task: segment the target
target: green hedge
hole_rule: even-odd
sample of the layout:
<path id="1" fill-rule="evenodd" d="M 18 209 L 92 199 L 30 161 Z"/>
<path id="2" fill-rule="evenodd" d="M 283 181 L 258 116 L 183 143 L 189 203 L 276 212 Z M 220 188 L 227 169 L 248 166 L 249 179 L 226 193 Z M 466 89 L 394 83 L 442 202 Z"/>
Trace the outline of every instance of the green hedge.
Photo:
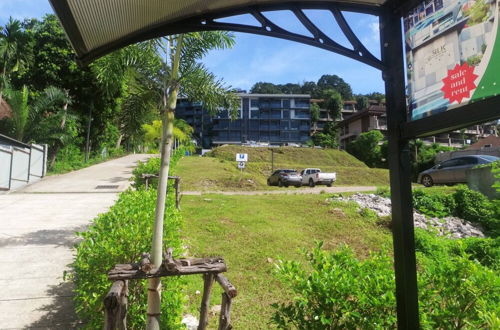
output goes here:
<path id="1" fill-rule="evenodd" d="M 142 252 L 147 252 L 151 250 L 152 236 L 156 202 L 156 189 L 140 189 L 136 191 L 129 190 L 122 193 L 114 206 L 107 212 L 97 217 L 87 231 L 79 234 L 83 240 L 76 246 L 76 258 L 73 265 L 74 271 L 73 280 L 75 284 L 75 303 L 77 314 L 85 323 L 85 327 L 89 329 L 97 329 L 103 327 L 103 299 L 112 284 L 107 278 L 107 273 L 116 263 L 128 263 L 138 261 Z M 185 296 L 181 293 L 185 282 L 181 278 L 162 278 L 162 307 L 161 324 L 164 329 L 181 329 L 181 320 Z M 145 328 L 147 299 L 147 280 L 130 280 L 129 285 L 129 310 L 127 319 L 129 328 L 134 329 Z M 180 236 L 182 218 L 175 208 L 175 198 L 169 189 L 166 204 L 164 231 L 164 247 L 174 247 L 174 252 L 177 256 L 183 252 Z M 153 166 L 157 159 L 150 159 L 143 167 Z"/>
<path id="2" fill-rule="evenodd" d="M 133 176 L 132 181 L 133 181 L 132 186 L 137 189 L 141 189 L 145 187 L 145 181 L 142 177 L 142 174 L 158 174 L 160 169 L 160 164 L 161 162 L 159 157 L 149 158 L 147 162 L 139 162 L 136 168 L 132 172 Z M 170 173 L 173 173 L 172 169 L 176 166 L 179 160 L 184 156 L 187 149 L 183 148 L 179 148 L 174 152 L 172 154 L 170 162 Z M 152 179 L 149 183 L 151 188 L 156 189 L 158 181 L 157 179 Z"/>
<path id="3" fill-rule="evenodd" d="M 277 268 L 277 276 L 294 296 L 293 301 L 275 306 L 274 323 L 280 329 L 389 329 L 396 328 L 396 316 L 395 285 L 392 259 L 390 253 L 384 252 L 373 254 L 365 260 L 358 260 L 350 249 L 345 247 L 333 252 L 323 251 L 320 244 L 311 252 L 303 252 L 309 264 L 303 265 L 295 261 L 281 262 Z M 419 288 L 421 325 L 423 329 L 499 328 L 500 324 L 500 278 L 494 270 L 480 264 L 463 251 L 453 254 L 418 253 L 418 284 Z"/>

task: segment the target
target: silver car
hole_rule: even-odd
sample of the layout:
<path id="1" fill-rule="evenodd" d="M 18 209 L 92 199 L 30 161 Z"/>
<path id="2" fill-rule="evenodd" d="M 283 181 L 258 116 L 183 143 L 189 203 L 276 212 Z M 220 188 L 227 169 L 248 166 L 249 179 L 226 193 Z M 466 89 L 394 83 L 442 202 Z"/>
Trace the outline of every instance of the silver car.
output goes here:
<path id="1" fill-rule="evenodd" d="M 470 155 L 455 158 L 442 162 L 427 170 L 420 173 L 417 182 L 422 184 L 428 188 L 434 184 L 441 184 L 464 183 L 466 182 L 466 170 L 478 165 L 490 163 L 500 159 L 499 157 L 487 155 Z"/>

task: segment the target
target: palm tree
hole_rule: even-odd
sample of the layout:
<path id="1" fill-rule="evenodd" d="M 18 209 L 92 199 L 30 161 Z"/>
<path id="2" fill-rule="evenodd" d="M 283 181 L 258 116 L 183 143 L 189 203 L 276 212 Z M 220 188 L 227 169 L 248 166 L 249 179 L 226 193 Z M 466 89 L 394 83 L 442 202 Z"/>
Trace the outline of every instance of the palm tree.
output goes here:
<path id="1" fill-rule="evenodd" d="M 76 117 L 68 113 L 68 107 L 73 102 L 67 91 L 51 86 L 45 89 L 37 99 L 32 107 L 30 108 L 26 133 L 26 139 L 38 142 L 47 143 L 52 147 L 50 151 L 49 164 L 50 168 L 54 165 L 56 157 L 60 149 L 65 145 L 69 143 L 74 136 L 73 127 L 67 127 L 68 120 L 75 121 Z"/>
<path id="2" fill-rule="evenodd" d="M 163 82 L 163 100 L 161 109 L 162 131 L 162 137 L 160 145 L 161 159 L 152 247 L 152 260 L 155 266 L 160 266 L 162 262 L 162 243 L 166 193 L 173 139 L 175 112 L 178 96 L 182 95 L 194 100 L 203 102 L 204 106 L 208 111 L 213 113 L 220 107 L 227 108 L 234 117 L 239 105 L 239 100 L 235 94 L 211 73 L 199 62 L 210 50 L 228 48 L 234 46 L 234 35 L 228 32 L 216 31 L 214 32 L 198 32 L 169 36 L 157 40 L 157 48 L 162 51 L 164 77 Z M 149 280 L 148 296 L 147 329 L 152 330 L 160 329 L 160 300 L 161 282 L 159 278 L 154 278 Z"/>
<path id="3" fill-rule="evenodd" d="M 119 130 L 119 134 L 115 148 L 119 148 L 124 137 L 134 139 L 142 137 L 142 125 L 152 121 L 161 99 L 161 90 L 158 73 L 160 72 L 161 62 L 153 42 L 145 42 L 132 45 L 112 53 L 100 59 L 91 66 L 96 74 L 98 81 L 104 88 L 109 97 L 116 99 L 115 118 L 115 123 Z"/>
<path id="4" fill-rule="evenodd" d="M 22 46 L 26 41 L 26 35 L 22 30 L 20 21 L 10 17 L 6 25 L 0 29 L 0 67 L 1 73 L 0 88 L 0 92 L 8 86 L 8 76 L 10 73 L 18 71 L 24 63 L 25 56 L 22 51 Z"/>
<path id="5" fill-rule="evenodd" d="M 4 90 L 7 101 L 10 106 L 12 113 L 11 123 L 11 127 L 12 133 L 14 138 L 21 141 L 24 139 L 25 132 L 28 121 L 29 112 L 28 101 L 29 91 L 25 85 L 21 90 L 13 90 L 9 88 Z M 4 102 L 1 100 L 0 98 L 0 102 Z"/>

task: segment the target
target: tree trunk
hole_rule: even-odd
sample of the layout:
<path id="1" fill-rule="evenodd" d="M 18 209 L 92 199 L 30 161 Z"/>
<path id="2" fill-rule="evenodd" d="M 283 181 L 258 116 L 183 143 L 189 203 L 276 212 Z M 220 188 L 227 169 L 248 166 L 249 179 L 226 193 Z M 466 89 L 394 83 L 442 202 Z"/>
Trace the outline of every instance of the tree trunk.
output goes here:
<path id="1" fill-rule="evenodd" d="M 115 149 L 119 149 L 121 145 L 122 140 L 124 135 L 122 134 L 120 134 L 115 146 Z"/>
<path id="2" fill-rule="evenodd" d="M 58 143 L 54 146 L 54 150 L 50 159 L 49 164 L 50 168 L 53 168 L 54 164 L 55 166 L 56 157 L 61 147 L 60 143 Z M 68 103 L 66 103 L 63 107 L 63 116 L 61 120 L 60 127 L 60 128 L 62 131 L 65 127 L 67 117 L 67 113 Z"/>
<path id="3" fill-rule="evenodd" d="M 155 267 L 160 267 L 162 263 L 163 225 L 165 210 L 165 204 L 168 180 L 170 162 L 173 138 L 173 127 L 175 111 L 179 89 L 178 82 L 180 58 L 182 49 L 182 44 L 183 36 L 179 34 L 172 57 L 172 69 L 170 78 L 170 82 L 173 86 L 169 91 L 165 88 L 163 97 L 162 130 L 162 137 L 160 146 L 161 158 L 158 187 L 152 247 L 152 261 Z M 148 297 L 147 322 L 147 330 L 160 330 L 160 316 L 161 282 L 159 278 L 153 278 L 149 280 Z M 173 37 L 171 35 L 169 44 L 172 48 Z"/>

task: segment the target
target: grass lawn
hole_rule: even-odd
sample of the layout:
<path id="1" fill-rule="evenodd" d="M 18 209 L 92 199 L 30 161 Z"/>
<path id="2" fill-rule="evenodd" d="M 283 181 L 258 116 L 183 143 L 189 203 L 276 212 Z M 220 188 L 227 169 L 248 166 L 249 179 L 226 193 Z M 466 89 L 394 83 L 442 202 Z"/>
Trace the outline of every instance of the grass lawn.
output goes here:
<path id="1" fill-rule="evenodd" d="M 234 301 L 232 316 L 234 329 L 265 329 L 273 326 L 269 324 L 273 311 L 270 304 L 285 301 L 290 298 L 280 284 L 273 276 L 274 263 L 280 258 L 287 259 L 303 260 L 299 248 L 311 249 L 316 239 L 324 241 L 326 249 L 332 249 L 346 243 L 353 248 L 359 256 L 367 256 L 370 250 L 376 250 L 390 243 L 390 231 L 376 224 L 374 220 L 364 219 L 358 214 L 355 204 L 333 203 L 324 202 L 328 195 L 286 195 L 236 196 L 208 195 L 198 196 L 184 196 L 182 200 L 182 211 L 185 223 L 183 236 L 188 246 L 190 255 L 199 257 L 212 256 L 224 256 L 229 269 L 226 275 L 238 290 L 239 294 Z M 200 276 L 189 277 L 188 292 L 191 313 L 197 316 L 201 296 L 194 293 L 204 287 Z M 215 283 L 211 306 L 220 304 L 220 290 Z M 212 328 L 216 326 L 218 320 L 213 316 L 209 323 Z"/>
<path id="2" fill-rule="evenodd" d="M 244 190 L 248 191 L 255 190 L 271 190 L 280 188 L 267 186 L 266 181 L 271 172 L 271 164 L 267 162 L 248 162 L 247 167 L 241 172 L 237 167 L 236 162 L 212 157 L 206 157 L 193 156 L 189 157 L 184 157 L 179 161 L 174 175 L 179 175 L 182 179 L 182 189 L 192 191 L 223 191 Z M 294 162 L 293 163 L 275 162 L 275 168 L 293 168 L 299 170 L 309 167 L 319 167 L 325 172 L 337 172 L 337 180 L 334 185 L 361 185 L 365 186 L 370 185 L 388 185 L 389 181 L 388 173 L 388 169 L 378 169 L 361 166 L 321 165 L 316 165 Z"/>

